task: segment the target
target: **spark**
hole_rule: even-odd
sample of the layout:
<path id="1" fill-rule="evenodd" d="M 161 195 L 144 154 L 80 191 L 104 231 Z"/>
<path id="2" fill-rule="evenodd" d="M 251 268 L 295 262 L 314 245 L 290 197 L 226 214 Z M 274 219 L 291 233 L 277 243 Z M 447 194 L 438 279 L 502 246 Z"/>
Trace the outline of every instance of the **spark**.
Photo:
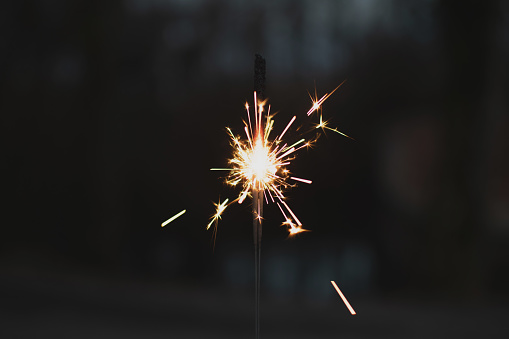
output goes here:
<path id="1" fill-rule="evenodd" d="M 168 219 L 160 225 L 162 226 L 160 227 L 163 227 L 170 223 L 182 215 L 187 211 L 185 209 L 175 215 Z"/>
<path id="2" fill-rule="evenodd" d="M 305 141 L 305 139 L 302 139 L 296 142 L 290 146 L 289 146 L 284 150 L 290 149 L 296 146 Z"/>
<path id="3" fill-rule="evenodd" d="M 319 119 L 319 121 L 320 119 L 319 124 L 316 125 L 316 129 L 321 128 L 322 130 L 327 129 L 331 131 L 335 132 L 350 139 L 355 140 L 355 139 L 341 132 L 336 128 L 332 128 L 327 126 L 328 122 L 327 121 L 323 121 L 321 113 Z"/>
<path id="4" fill-rule="evenodd" d="M 215 214 L 211 217 L 211 220 L 207 226 L 207 230 L 213 225 L 214 225 L 213 234 L 213 251 L 215 248 L 215 246 L 217 231 L 218 222 L 221 218 L 221 216 L 224 211 L 229 204 L 228 203 L 229 199 L 228 198 L 221 202 L 219 198 L 218 203 L 214 203 L 216 210 Z"/>
<path id="5" fill-rule="evenodd" d="M 356 313 L 348 301 L 339 288 L 334 281 L 331 281 L 332 285 L 333 285 L 337 292 L 340 296 L 347 307 L 352 315 L 356 315 Z"/>
<path id="6" fill-rule="evenodd" d="M 313 182 L 310 180 L 300 178 L 294 177 L 290 177 L 290 179 L 291 179 L 305 183 L 310 184 Z"/>
<path id="7" fill-rule="evenodd" d="M 281 139 L 286 132 L 290 127 L 295 120 L 296 118 L 296 116 L 294 116 L 290 121 L 286 127 L 280 135 L 279 134 L 278 140 L 282 140 Z"/>
<path id="8" fill-rule="evenodd" d="M 308 110 L 307 114 L 308 116 L 312 114 L 313 112 L 318 110 L 320 109 L 322 104 L 340 87 L 343 85 L 346 80 L 344 80 L 341 84 L 336 87 L 333 91 L 324 95 L 319 99 L 317 98 L 316 91 L 315 92 L 315 98 L 311 97 L 311 99 L 313 103 L 312 107 Z"/>
<path id="9" fill-rule="evenodd" d="M 271 133 L 274 129 L 274 118 L 271 114 L 271 107 L 265 108 L 267 101 L 258 101 L 256 92 L 254 92 L 254 103 L 252 109 L 246 101 L 245 108 L 247 118 L 244 122 L 244 137 L 234 134 L 230 128 L 225 128 L 230 138 L 230 144 L 233 149 L 233 155 L 228 161 L 230 167 L 222 168 L 210 168 L 214 171 L 227 171 L 226 183 L 232 186 L 240 186 L 240 191 L 235 201 L 242 204 L 252 191 L 262 191 L 267 203 L 271 201 L 277 203 L 284 217 L 282 225 L 286 226 L 290 236 L 306 231 L 302 226 L 301 222 L 286 202 L 284 193 L 287 188 L 295 186 L 287 181 L 292 180 L 310 184 L 313 181 L 293 176 L 287 167 L 291 164 L 299 150 L 311 146 L 316 140 L 308 140 L 304 138 L 286 143 L 282 137 L 287 135 L 297 119 L 294 115 L 279 135 L 271 137 Z M 321 110 L 321 106 L 344 82 L 319 99 L 315 92 L 315 96 L 312 100 L 312 106 L 306 114 L 310 116 L 314 111 Z M 207 226 L 207 230 L 215 223 L 216 227 L 223 211 L 228 205 L 227 200 L 215 204 L 216 212 Z M 348 136 L 327 126 L 320 113 L 320 121 L 316 128 L 329 129 L 343 135 Z M 262 219 L 261 215 L 255 214 L 255 218 Z"/>
<path id="10" fill-rule="evenodd" d="M 278 202 L 277 204 L 283 215 L 285 219 L 285 220 L 282 224 L 283 226 L 287 226 L 289 229 L 288 228 L 289 234 L 289 236 L 292 236 L 299 233 L 303 232 L 307 232 L 309 230 L 304 229 L 300 226 L 299 226 L 294 223 L 293 223 L 291 219 L 287 217 L 280 205 Z"/>
<path id="11" fill-rule="evenodd" d="M 289 230 L 289 235 L 292 236 L 302 232 L 308 232 L 310 231 L 302 228 L 303 227 L 298 227 L 292 226 Z"/>
<path id="12" fill-rule="evenodd" d="M 281 225 L 287 225 L 289 228 L 288 233 L 289 231 L 289 236 L 292 236 L 302 232 L 306 232 L 310 231 L 305 229 L 300 226 L 295 225 L 291 220 L 292 219 L 286 219 L 286 221 Z"/>
<path id="13" fill-rule="evenodd" d="M 217 225 L 218 220 L 221 219 L 221 216 L 224 211 L 228 205 L 227 204 L 229 200 L 228 198 L 221 203 L 220 199 L 219 201 L 216 205 L 216 203 L 213 204 L 216 206 L 216 213 L 211 217 L 211 221 L 209 223 L 207 227 L 207 231 L 214 223 Z"/>

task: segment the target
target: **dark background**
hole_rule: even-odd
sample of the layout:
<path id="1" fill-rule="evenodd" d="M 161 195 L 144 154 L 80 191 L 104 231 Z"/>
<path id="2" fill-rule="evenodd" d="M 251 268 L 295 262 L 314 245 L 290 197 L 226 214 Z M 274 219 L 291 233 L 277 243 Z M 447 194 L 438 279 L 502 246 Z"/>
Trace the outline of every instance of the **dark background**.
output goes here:
<path id="1" fill-rule="evenodd" d="M 241 133 L 244 102 L 252 98 L 254 53 L 259 52 L 267 59 L 267 93 L 281 129 L 295 113 L 303 123 L 310 101 L 307 92 L 327 93 L 347 78 L 346 82 L 324 105 L 324 116 L 356 142 L 329 131 L 312 150 L 301 152 L 290 168 L 296 175 L 315 181 L 309 186 L 302 184 L 288 192 L 288 201 L 310 232 L 288 239 L 277 206 L 266 206 L 262 255 L 262 338 L 509 338 L 509 101 L 509 6 L 505 1 L 373 0 L 354 1 L 312 0 L 289 1 L 195 0 L 57 1 L 4 1 L 0 6 L 0 83 L 2 196 L 0 250 L 0 337 L 5 338 L 251 338 L 254 331 L 253 250 L 249 203 L 228 207 L 219 226 L 215 248 L 212 252 L 212 232 L 204 230 L 213 209 L 212 201 L 237 196 L 210 167 L 224 167 L 231 152 L 225 125 Z M 351 316 L 329 282 L 335 279 L 359 315 Z M 188 213 L 161 230 L 160 223 L 184 208 Z"/>

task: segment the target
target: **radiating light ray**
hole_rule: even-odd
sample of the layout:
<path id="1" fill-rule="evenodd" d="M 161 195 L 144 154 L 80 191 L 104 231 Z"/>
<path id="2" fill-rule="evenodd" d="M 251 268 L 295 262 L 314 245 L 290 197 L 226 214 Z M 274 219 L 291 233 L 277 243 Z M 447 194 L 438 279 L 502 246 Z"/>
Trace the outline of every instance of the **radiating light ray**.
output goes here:
<path id="1" fill-rule="evenodd" d="M 334 281 L 331 281 L 332 285 L 333 285 L 337 292 L 340 296 L 347 307 L 352 315 L 356 315 L 356 313 L 348 301 L 339 288 Z"/>
<path id="2" fill-rule="evenodd" d="M 295 150 L 295 148 L 293 147 L 290 149 L 282 155 L 277 158 L 278 160 L 294 152 Z"/>
<path id="3" fill-rule="evenodd" d="M 305 139 L 302 139 L 289 146 L 285 149 L 283 146 L 282 150 L 285 151 L 287 149 L 293 148 L 294 147 L 298 145 L 303 142 L 305 142 Z"/>
<path id="4" fill-rule="evenodd" d="M 309 146 L 309 143 L 305 143 L 307 144 L 302 145 L 295 149 L 292 153 L 297 151 L 301 149 Z"/>
<path id="5" fill-rule="evenodd" d="M 241 204 L 242 204 L 242 203 L 249 193 L 249 192 L 250 191 L 246 190 L 242 192 L 240 198 L 238 199 L 238 203 Z"/>
<path id="6" fill-rule="evenodd" d="M 186 211 L 185 209 L 175 215 L 168 219 L 160 225 L 162 226 L 160 227 L 163 227 L 170 223 L 185 213 L 186 213 Z"/>
<path id="7" fill-rule="evenodd" d="M 290 127 L 296 119 L 296 116 L 294 116 L 290 121 L 286 127 L 280 135 L 277 140 L 281 140 L 281 139 L 286 132 Z"/>
<path id="8" fill-rule="evenodd" d="M 251 122 L 249 110 L 249 104 L 246 102 L 245 106 L 247 113 L 249 125 L 248 125 L 250 129 L 250 133 L 252 134 L 251 126 Z"/>
<path id="9" fill-rule="evenodd" d="M 290 179 L 291 179 L 305 183 L 310 184 L 312 184 L 312 181 L 310 180 L 300 178 L 294 177 L 290 177 Z"/>
<path id="10" fill-rule="evenodd" d="M 270 197 L 272 202 L 274 203 L 275 201 L 273 196 L 270 190 L 265 191 L 268 192 L 268 193 Z"/>
<path id="11" fill-rule="evenodd" d="M 246 125 L 245 130 L 246 134 L 248 139 L 248 141 L 251 147 L 253 147 L 252 144 L 253 146 L 250 136 L 249 131 L 247 126 Z"/>
<path id="12" fill-rule="evenodd" d="M 279 208 L 285 219 L 285 220 L 289 220 L 288 219 L 283 209 L 279 203 L 277 201 L 276 203 Z"/>

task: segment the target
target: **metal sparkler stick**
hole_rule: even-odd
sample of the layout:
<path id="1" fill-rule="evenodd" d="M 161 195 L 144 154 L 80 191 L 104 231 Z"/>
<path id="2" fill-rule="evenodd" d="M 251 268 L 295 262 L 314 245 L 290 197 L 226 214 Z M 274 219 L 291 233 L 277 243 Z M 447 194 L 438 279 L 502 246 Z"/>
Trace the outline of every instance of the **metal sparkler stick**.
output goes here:
<path id="1" fill-rule="evenodd" d="M 263 199 L 263 190 L 254 189 L 252 190 L 253 198 L 253 229 L 254 243 L 255 265 L 255 338 L 259 339 L 260 325 L 259 315 L 260 303 L 260 295 L 261 251 L 262 227 Z"/>
<path id="2" fill-rule="evenodd" d="M 260 295 L 261 251 L 262 227 L 263 203 L 264 194 L 263 187 L 257 187 L 254 185 L 252 189 L 253 222 L 253 233 L 255 261 L 255 338 L 259 339 L 260 333 L 260 320 L 259 316 L 260 304 Z M 258 54 L 255 55 L 254 76 L 254 90 L 259 100 L 263 101 L 265 88 L 265 59 Z M 255 108 L 259 103 L 254 102 Z M 257 130 L 255 134 L 260 133 Z"/>

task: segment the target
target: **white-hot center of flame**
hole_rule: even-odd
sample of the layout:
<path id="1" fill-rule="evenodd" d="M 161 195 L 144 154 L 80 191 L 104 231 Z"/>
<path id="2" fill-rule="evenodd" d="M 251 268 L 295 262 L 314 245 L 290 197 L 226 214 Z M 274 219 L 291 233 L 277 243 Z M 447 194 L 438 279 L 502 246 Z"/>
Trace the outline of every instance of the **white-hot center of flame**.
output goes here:
<path id="1" fill-rule="evenodd" d="M 263 140 L 259 138 L 255 141 L 255 144 L 251 154 L 250 153 L 248 168 L 248 177 L 250 177 L 253 183 L 259 186 L 260 189 L 263 185 L 273 180 L 274 175 L 277 171 L 277 166 L 276 166 L 274 157 L 270 153 L 270 149 L 263 144 Z"/>

